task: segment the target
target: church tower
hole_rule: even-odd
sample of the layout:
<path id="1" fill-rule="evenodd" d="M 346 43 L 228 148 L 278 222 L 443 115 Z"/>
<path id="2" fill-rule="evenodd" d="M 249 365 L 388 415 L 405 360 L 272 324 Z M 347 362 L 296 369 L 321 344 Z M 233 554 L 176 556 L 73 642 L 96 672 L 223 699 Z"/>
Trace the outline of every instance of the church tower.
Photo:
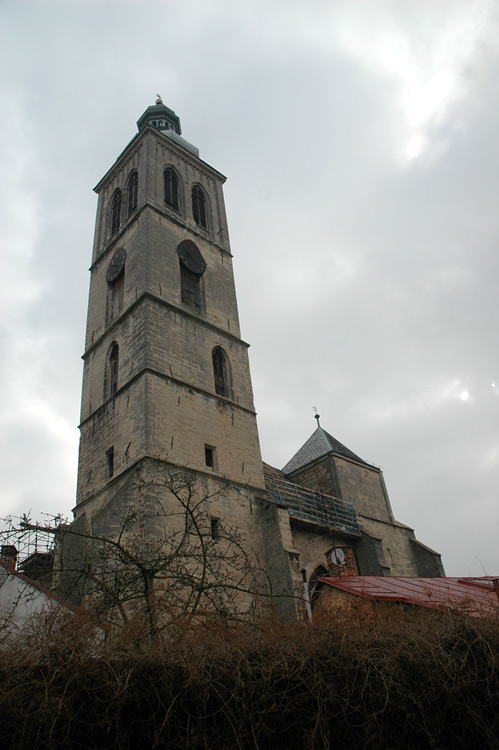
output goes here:
<path id="1" fill-rule="evenodd" d="M 68 543 L 61 541 L 59 580 L 64 594 L 77 589 L 84 556 L 93 554 L 87 538 L 117 539 L 127 513 L 142 508 L 138 532 L 141 545 L 168 539 L 174 518 L 175 493 L 171 478 L 185 477 L 203 507 L 206 532 L 216 550 L 221 550 L 220 529 L 232 528 L 241 542 L 238 548 L 254 581 L 249 588 L 239 587 L 233 602 L 241 614 L 266 601 L 287 617 L 299 615 L 304 580 L 312 591 L 323 574 L 406 575 L 442 575 L 440 556 L 417 541 L 412 530 L 394 520 L 380 471 L 363 461 L 320 428 L 281 471 L 262 465 L 248 358 L 248 345 L 241 339 L 223 192 L 224 176 L 200 159 L 198 149 L 182 137 L 179 117 L 159 99 L 139 117 L 137 133 L 97 185 L 98 203 L 91 272 L 82 392 L 77 500 Z M 226 559 L 215 550 L 217 570 L 226 590 Z M 194 565 L 195 557 L 189 551 L 183 571 Z M 155 509 L 162 505 L 166 509 L 161 521 Z"/>
<path id="2" fill-rule="evenodd" d="M 79 466 L 75 523 L 110 534 L 110 508 L 116 518 L 129 499 L 134 476 L 160 466 L 169 471 L 187 470 L 215 499 L 209 509 L 215 520 L 223 517 L 254 542 L 258 534 L 258 523 L 253 512 L 255 500 L 263 495 L 264 483 L 248 358 L 248 345 L 241 339 L 223 192 L 224 176 L 199 158 L 199 150 L 181 136 L 180 119 L 160 98 L 138 119 L 138 132 L 95 188 L 99 197 L 91 271 L 81 410 Z M 212 489 L 216 486 L 225 488 L 218 496 Z"/>

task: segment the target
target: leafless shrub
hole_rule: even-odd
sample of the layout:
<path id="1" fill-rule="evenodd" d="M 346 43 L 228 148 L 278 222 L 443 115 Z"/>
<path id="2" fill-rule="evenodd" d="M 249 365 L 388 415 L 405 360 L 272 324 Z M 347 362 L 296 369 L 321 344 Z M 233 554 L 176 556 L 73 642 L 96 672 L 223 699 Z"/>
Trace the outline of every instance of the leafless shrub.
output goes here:
<path id="1" fill-rule="evenodd" d="M 158 748 L 183 748 L 320 750 L 352 745 L 365 748 L 453 749 L 498 748 L 499 724 L 496 708 L 499 691 L 499 626 L 498 621 L 395 607 L 356 621 L 330 618 L 314 625 L 271 619 L 240 623 L 214 617 L 195 623 L 177 621 L 184 634 L 174 641 L 151 640 L 139 650 L 123 630 L 120 641 L 95 638 L 95 626 L 86 615 L 50 623 L 49 634 L 42 628 L 0 653 L 2 738 L 7 748 L 130 748 L 140 746 Z"/>
<path id="2" fill-rule="evenodd" d="M 136 642 L 163 637 L 169 639 L 179 626 L 182 633 L 187 622 L 214 615 L 232 618 L 255 613 L 259 599 L 265 598 L 266 576 L 256 557 L 238 530 L 220 519 L 210 517 L 210 503 L 225 492 L 225 485 L 202 486 L 197 479 L 185 472 L 158 471 L 153 477 L 138 474 L 128 492 L 129 501 L 116 505 L 120 509 L 100 527 L 98 521 L 66 524 L 58 517 L 45 524 L 34 523 L 26 515 L 15 524 L 11 521 L 0 535 L 5 540 L 23 545 L 27 536 L 36 533 L 55 538 L 56 543 L 48 546 L 53 554 L 55 590 L 71 603 L 84 605 L 106 633 L 117 627 L 126 629 L 128 639 L 136 632 Z"/>

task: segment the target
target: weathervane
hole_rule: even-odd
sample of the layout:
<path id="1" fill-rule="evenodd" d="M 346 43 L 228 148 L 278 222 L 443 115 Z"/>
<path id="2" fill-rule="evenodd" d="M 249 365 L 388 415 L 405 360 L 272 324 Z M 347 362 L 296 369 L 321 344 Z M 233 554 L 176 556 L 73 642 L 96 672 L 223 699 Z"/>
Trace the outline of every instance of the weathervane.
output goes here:
<path id="1" fill-rule="evenodd" d="M 314 417 L 317 421 L 317 425 L 320 426 L 320 421 L 319 423 L 320 416 L 318 412 L 318 410 L 316 406 L 313 406 L 314 416 Z"/>
<path id="2" fill-rule="evenodd" d="M 160 94 L 156 94 L 157 98 L 156 103 L 156 105 L 160 105 L 163 104 L 163 100 Z"/>

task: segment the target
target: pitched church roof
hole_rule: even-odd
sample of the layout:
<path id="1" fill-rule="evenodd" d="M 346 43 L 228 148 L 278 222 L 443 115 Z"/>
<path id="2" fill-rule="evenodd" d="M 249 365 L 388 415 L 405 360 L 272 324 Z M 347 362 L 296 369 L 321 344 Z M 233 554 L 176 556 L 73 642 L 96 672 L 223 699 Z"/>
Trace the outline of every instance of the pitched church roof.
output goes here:
<path id="1" fill-rule="evenodd" d="M 282 472 L 287 475 L 291 474 L 307 465 L 331 452 L 360 463 L 370 466 L 369 464 L 355 454 L 318 425 L 317 429 L 306 442 L 283 468 Z"/>

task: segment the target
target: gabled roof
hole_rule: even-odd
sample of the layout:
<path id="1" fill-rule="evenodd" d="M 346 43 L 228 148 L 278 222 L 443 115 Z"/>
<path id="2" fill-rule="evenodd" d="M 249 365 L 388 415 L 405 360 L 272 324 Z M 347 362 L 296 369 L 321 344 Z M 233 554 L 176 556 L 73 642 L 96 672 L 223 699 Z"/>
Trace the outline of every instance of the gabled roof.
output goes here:
<path id="1" fill-rule="evenodd" d="M 283 473 L 288 475 L 304 467 L 318 459 L 332 452 L 359 463 L 371 466 L 351 451 L 319 426 L 306 442 L 283 468 Z"/>
<path id="2" fill-rule="evenodd" d="M 459 578 L 455 577 L 427 578 L 357 576 L 331 577 L 327 576 L 320 579 L 324 583 L 332 587 L 357 596 L 377 601 L 405 602 L 410 604 L 439 609 L 456 608 L 461 609 L 466 613 L 474 616 L 499 614 L 499 577 Z"/>
<path id="3" fill-rule="evenodd" d="M 354 506 L 337 498 L 305 488 L 290 481 L 278 470 L 264 463 L 264 474 L 267 493 L 268 498 L 279 505 L 286 507 L 291 517 L 329 530 L 333 529 L 341 533 L 357 537 L 361 535 Z"/>

